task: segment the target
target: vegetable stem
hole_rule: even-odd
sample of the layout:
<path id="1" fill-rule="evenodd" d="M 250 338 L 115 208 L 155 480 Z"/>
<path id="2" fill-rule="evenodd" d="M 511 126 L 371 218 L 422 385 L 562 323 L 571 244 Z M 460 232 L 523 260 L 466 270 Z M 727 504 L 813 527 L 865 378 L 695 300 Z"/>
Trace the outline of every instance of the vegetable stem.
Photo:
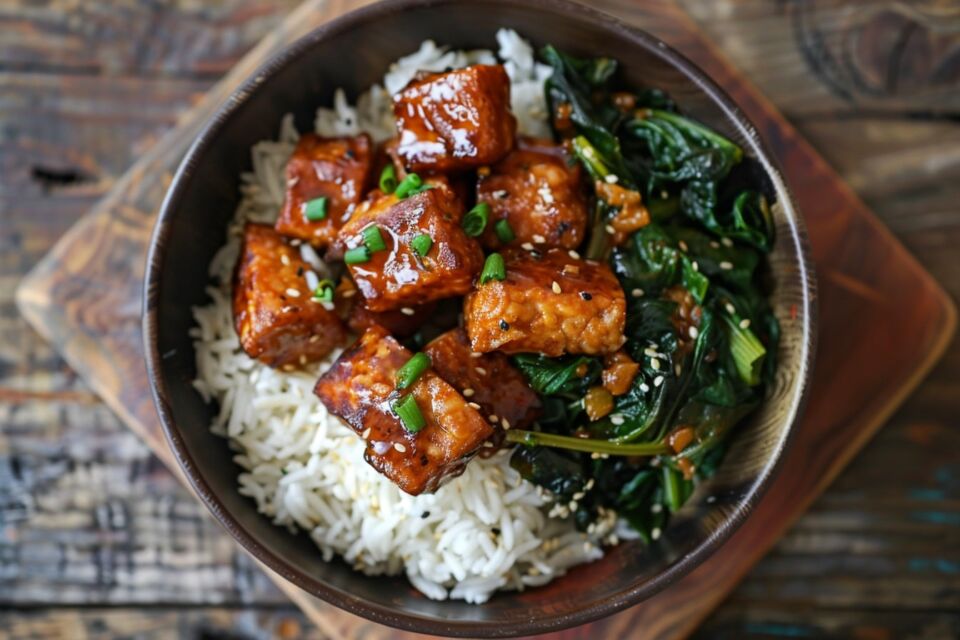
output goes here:
<path id="1" fill-rule="evenodd" d="M 660 442 L 653 442 L 633 444 L 621 444 L 607 440 L 583 438 L 546 433 L 513 429 L 506 432 L 506 441 L 527 446 L 543 446 L 585 452 L 627 456 L 651 456 L 669 453 L 670 449 L 667 444 Z"/>

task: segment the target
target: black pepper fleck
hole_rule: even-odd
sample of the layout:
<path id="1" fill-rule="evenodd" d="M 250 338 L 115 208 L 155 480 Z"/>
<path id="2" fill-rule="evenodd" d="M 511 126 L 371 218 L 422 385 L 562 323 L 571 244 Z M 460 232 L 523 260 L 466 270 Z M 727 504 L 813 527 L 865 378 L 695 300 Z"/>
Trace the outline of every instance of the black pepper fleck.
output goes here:
<path id="1" fill-rule="evenodd" d="M 586 291 L 582 291 L 581 290 L 580 295 L 582 299 L 588 301 L 592 299 L 592 295 Z"/>
<path id="2" fill-rule="evenodd" d="M 429 517 L 430 513 L 429 511 L 424 511 L 423 513 L 422 511 L 421 518 L 424 519 L 425 519 Z"/>
<path id="3" fill-rule="evenodd" d="M 501 329 L 501 330 L 505 331 L 509 330 L 510 327 L 509 323 L 502 319 L 499 321 L 499 325 Z"/>
<path id="4" fill-rule="evenodd" d="M 297 277 L 302 277 L 304 270 L 302 266 L 299 266 L 296 273 Z"/>

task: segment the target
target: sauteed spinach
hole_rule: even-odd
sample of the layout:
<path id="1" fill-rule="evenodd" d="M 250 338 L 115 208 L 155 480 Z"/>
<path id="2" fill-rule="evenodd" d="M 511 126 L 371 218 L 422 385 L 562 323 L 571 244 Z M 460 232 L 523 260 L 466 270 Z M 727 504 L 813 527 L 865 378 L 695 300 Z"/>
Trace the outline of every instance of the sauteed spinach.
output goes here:
<path id="1" fill-rule="evenodd" d="M 595 213 L 586 257 L 610 262 L 628 297 L 628 319 L 623 353 L 638 366 L 626 392 L 613 396 L 600 386 L 612 364 L 596 357 L 517 355 L 513 359 L 543 401 L 545 412 L 532 431 L 508 431 L 508 441 L 519 443 L 510 462 L 524 477 L 554 493 L 559 511 L 571 511 L 582 530 L 613 510 L 628 521 L 644 540 L 656 539 L 669 516 L 691 495 L 697 482 L 713 474 L 724 453 L 731 429 L 759 405 L 775 374 L 779 327 L 767 300 L 769 292 L 766 255 L 774 244 L 774 229 L 769 205 L 755 184 L 746 189 L 730 177 L 745 160 L 739 145 L 679 112 L 670 98 L 658 90 L 628 91 L 616 86 L 617 62 L 611 58 L 578 59 L 547 46 L 540 57 L 554 69 L 544 88 L 556 135 L 567 142 L 594 184 Z M 649 217 L 646 225 L 618 240 L 610 227 L 623 208 L 623 195 L 638 194 Z"/>

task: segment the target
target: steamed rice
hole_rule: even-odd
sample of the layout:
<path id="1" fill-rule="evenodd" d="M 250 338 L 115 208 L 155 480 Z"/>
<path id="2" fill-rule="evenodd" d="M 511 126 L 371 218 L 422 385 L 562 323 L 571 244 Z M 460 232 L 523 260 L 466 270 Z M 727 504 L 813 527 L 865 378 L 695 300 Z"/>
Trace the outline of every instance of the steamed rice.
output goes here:
<path id="1" fill-rule="evenodd" d="M 255 500 L 259 511 L 281 527 L 308 532 L 327 562 L 338 554 L 358 570 L 371 575 L 405 573 L 412 585 L 430 598 L 485 602 L 496 589 L 519 589 L 548 582 L 570 567 L 602 557 L 601 541 L 615 539 L 616 515 L 609 511 L 588 536 L 576 531 L 564 505 L 550 504 L 549 495 L 523 479 L 508 465 L 509 451 L 502 451 L 488 459 L 474 459 L 463 474 L 431 494 L 409 496 L 363 461 L 364 442 L 328 412 L 312 391 L 315 381 L 337 356 L 299 372 L 276 371 L 245 355 L 234 330 L 230 294 L 231 271 L 238 255 L 240 231 L 246 221 L 273 222 L 283 201 L 285 164 L 299 137 L 290 115 L 282 120 L 278 140 L 258 143 L 252 150 L 253 171 L 242 176 L 242 199 L 230 228 L 227 242 L 209 267 L 217 286 L 209 287 L 210 304 L 193 310 L 197 325 L 193 330 L 197 359 L 197 390 L 220 408 L 210 429 L 229 440 L 236 461 L 245 471 L 238 477 L 240 493 Z M 418 70 L 437 70 L 498 61 L 491 51 L 448 51 L 427 40 L 418 51 L 392 64 L 381 85 L 374 85 L 351 106 L 343 91 L 337 91 L 331 108 L 319 108 L 315 122 L 316 133 L 326 136 L 369 134 L 378 142 L 391 137 L 394 131 L 390 95 L 403 87 Z M 531 46 L 511 30 L 497 32 L 498 52 L 511 80 L 512 106 L 521 134 L 549 136 L 542 85 L 550 69 L 535 62 Z M 302 244 L 302 256 L 322 274 L 326 267 L 312 249 Z"/>

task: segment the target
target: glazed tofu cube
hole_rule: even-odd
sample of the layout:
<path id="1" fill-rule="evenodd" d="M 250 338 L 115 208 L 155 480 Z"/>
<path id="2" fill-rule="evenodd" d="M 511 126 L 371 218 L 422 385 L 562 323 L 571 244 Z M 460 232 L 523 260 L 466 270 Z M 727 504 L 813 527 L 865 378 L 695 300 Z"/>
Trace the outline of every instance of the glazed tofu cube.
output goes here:
<path id="1" fill-rule="evenodd" d="M 502 158 L 513 146 L 517 123 L 510 111 L 510 81 L 502 65 L 476 65 L 414 80 L 394 97 L 394 112 L 399 133 L 398 155 L 407 169 L 413 171 L 457 171 L 494 163 Z"/>
<path id="2" fill-rule="evenodd" d="M 517 245 L 528 242 L 569 249 L 574 249 L 583 242 L 588 218 L 587 201 L 583 191 L 580 165 L 570 161 L 562 146 L 550 142 L 521 138 L 516 149 L 490 168 L 490 173 L 480 172 L 477 185 L 477 200 L 488 204 L 491 209 L 490 223 L 482 239 L 485 246 L 494 250 L 502 245 L 495 231 L 495 222 L 506 219 L 515 237 L 513 244 Z"/>
<path id="3" fill-rule="evenodd" d="M 444 480 L 462 473 L 466 464 L 494 431 L 490 424 L 449 384 L 432 371 L 425 372 L 407 389 L 400 392 L 396 389 L 396 372 L 414 355 L 380 327 L 373 327 L 364 333 L 317 382 L 315 392 L 330 412 L 345 421 L 366 443 L 365 460 L 404 491 L 413 495 L 435 491 Z M 410 432 L 390 407 L 406 394 L 413 396 L 426 423 L 417 433 Z"/>
<path id="4" fill-rule="evenodd" d="M 564 353 L 596 355 L 615 353 L 624 342 L 626 301 L 621 287 L 610 268 L 604 263 L 572 257 L 568 251 L 554 248 L 542 251 L 508 249 L 503 253 L 507 277 L 502 281 L 493 280 L 481 285 L 466 297 L 464 305 L 464 323 L 473 351 L 484 352 L 499 350 L 506 353 L 535 352 L 555 357 Z"/>
<path id="5" fill-rule="evenodd" d="M 291 367 L 322 359 L 347 339 L 346 327 L 335 313 L 314 299 L 306 281 L 311 268 L 301 257 L 300 251 L 268 225 L 248 224 L 245 228 L 242 248 L 235 274 L 233 297 L 233 309 L 236 329 L 243 349 L 247 354 L 273 367 Z"/>
<path id="6" fill-rule="evenodd" d="M 403 338 L 414 334 L 423 324 L 429 320 L 436 308 L 436 303 L 432 302 L 402 310 L 394 310 L 379 312 L 370 311 L 364 302 L 361 300 L 351 308 L 347 322 L 350 329 L 359 334 L 376 325 L 382 326 L 392 335 Z"/>
<path id="7" fill-rule="evenodd" d="M 380 195 L 363 203 L 340 231 L 338 241 L 347 251 L 364 246 L 364 232 L 376 226 L 386 248 L 370 253 L 367 261 L 356 263 L 347 260 L 350 273 L 369 310 L 378 312 L 394 309 L 406 309 L 435 300 L 466 294 L 471 288 L 472 279 L 482 267 L 484 258 L 478 243 L 464 233 L 459 223 L 462 212 L 457 198 L 448 188 L 438 186 L 401 200 L 394 195 Z M 426 254 L 421 256 L 410 243 L 418 236 L 427 236 L 431 244 Z"/>
<path id="8" fill-rule="evenodd" d="M 286 193 L 284 203 L 275 227 L 280 233 L 305 240 L 318 247 L 325 248 L 335 239 L 337 231 L 363 197 L 372 168 L 373 148 L 370 138 L 365 134 L 354 137 L 336 138 L 324 138 L 312 133 L 301 137 L 286 167 Z M 309 205 L 320 198 L 326 198 L 325 211 L 320 204 Z"/>
<path id="9" fill-rule="evenodd" d="M 433 370 L 470 400 L 479 404 L 483 415 L 503 429 L 524 428 L 530 425 L 540 412 L 541 404 L 537 395 L 528 385 L 522 373 L 512 365 L 505 354 L 495 352 L 482 354 L 473 352 L 466 334 L 462 329 L 457 328 L 440 335 L 425 346 L 424 351 L 431 358 Z"/>

